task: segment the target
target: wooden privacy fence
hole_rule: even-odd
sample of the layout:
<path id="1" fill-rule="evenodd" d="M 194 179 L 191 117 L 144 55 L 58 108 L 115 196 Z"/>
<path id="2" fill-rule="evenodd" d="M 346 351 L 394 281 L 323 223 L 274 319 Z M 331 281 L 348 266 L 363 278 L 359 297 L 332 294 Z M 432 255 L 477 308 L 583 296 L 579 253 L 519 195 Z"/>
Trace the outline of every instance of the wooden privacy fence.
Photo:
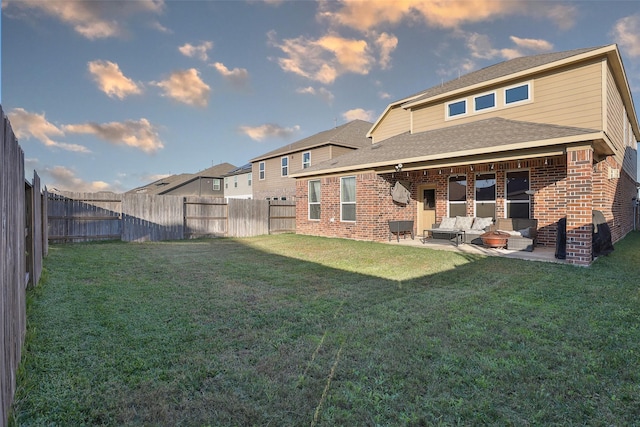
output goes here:
<path id="1" fill-rule="evenodd" d="M 4 426 L 7 422 L 10 407 L 12 403 L 16 385 L 16 373 L 21 357 L 21 352 L 26 332 L 26 287 L 38 284 L 42 269 L 42 257 L 47 253 L 46 229 L 43 225 L 43 216 L 46 212 L 40 188 L 40 179 L 34 171 L 33 183 L 25 182 L 24 154 L 16 139 L 9 122 L 0 105 L 0 213 L 1 217 L 0 240 L 0 344 L 3 348 L 0 352 L 0 426 Z"/>
<path id="2" fill-rule="evenodd" d="M 217 198 L 211 197 L 101 193 L 77 193 L 65 192 L 60 194 L 48 194 L 48 215 L 49 241 L 54 242 L 71 242 L 120 239 L 124 241 L 154 241 L 187 239 L 205 237 L 246 237 L 272 233 L 295 232 L 295 204 L 285 201 L 275 201 Z"/>

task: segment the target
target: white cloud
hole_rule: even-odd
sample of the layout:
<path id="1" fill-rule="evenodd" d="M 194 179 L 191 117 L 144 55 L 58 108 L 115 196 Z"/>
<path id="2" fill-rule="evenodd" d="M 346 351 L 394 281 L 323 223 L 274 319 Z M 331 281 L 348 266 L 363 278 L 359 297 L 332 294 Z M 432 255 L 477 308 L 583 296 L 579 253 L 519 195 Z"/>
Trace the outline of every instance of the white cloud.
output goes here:
<path id="1" fill-rule="evenodd" d="M 78 177 L 75 171 L 69 168 L 62 166 L 55 166 L 53 167 L 46 167 L 38 172 L 43 174 L 42 180 L 46 182 L 47 187 L 50 189 L 56 189 L 62 191 L 88 192 L 111 191 L 116 191 L 111 185 L 103 181 L 95 181 L 87 182 Z"/>
<path id="2" fill-rule="evenodd" d="M 243 68 L 236 68 L 229 70 L 223 63 L 217 62 L 210 65 L 215 68 L 221 76 L 235 87 L 238 88 L 245 88 L 248 84 L 249 78 L 249 74 L 247 70 Z"/>
<path id="3" fill-rule="evenodd" d="M 43 12 L 58 19 L 64 23 L 73 27 L 76 32 L 89 39 L 98 39 L 122 36 L 126 32 L 121 23 L 132 15 L 150 13 L 157 14 L 161 13 L 164 6 L 164 0 L 111 1 L 76 0 L 68 1 L 21 0 L 17 1 L 9 0 L 6 4 L 24 9 L 31 9 Z"/>
<path id="4" fill-rule="evenodd" d="M 364 32 L 381 27 L 392 27 L 422 23 L 432 27 L 449 28 L 458 28 L 463 24 L 489 21 L 493 19 L 515 14 L 550 20 L 560 29 L 565 30 L 574 27 L 578 11 L 575 6 L 564 4 L 552 4 L 546 1 L 510 1 L 488 0 L 373 0 L 361 1 L 339 0 L 339 1 L 321 1 L 317 17 L 333 24 L 338 24 Z"/>
<path id="5" fill-rule="evenodd" d="M 379 49 L 380 53 L 380 60 L 379 62 L 382 69 L 386 69 L 390 67 L 391 57 L 391 53 L 396 49 L 398 42 L 398 38 L 395 36 L 387 33 L 383 33 L 378 36 L 375 42 Z"/>
<path id="6" fill-rule="evenodd" d="M 40 114 L 28 112 L 22 108 L 15 108 L 8 114 L 14 133 L 18 139 L 34 139 L 38 140 L 48 147 L 58 148 L 69 151 L 89 154 L 90 150 L 81 145 L 58 142 L 51 139 L 54 137 L 65 137 L 64 131 L 47 120 L 44 113 Z"/>
<path id="7" fill-rule="evenodd" d="M 158 21 L 154 21 L 150 24 L 151 28 L 152 28 L 162 33 L 169 34 L 173 34 L 173 31 L 170 29 L 166 27 L 159 22 Z"/>
<path id="8" fill-rule="evenodd" d="M 300 126 L 296 125 L 290 128 L 283 127 L 276 124 L 265 124 L 258 126 L 243 126 L 239 127 L 239 131 L 254 140 L 261 141 L 267 138 L 288 138 L 300 130 Z"/>
<path id="9" fill-rule="evenodd" d="M 295 93 L 303 94 L 307 94 L 320 97 L 328 103 L 331 104 L 335 97 L 332 92 L 327 89 L 322 87 L 316 90 L 314 87 L 308 86 L 310 87 L 298 88 Z"/>
<path id="10" fill-rule="evenodd" d="M 213 41 L 205 41 L 199 45 L 194 45 L 187 43 L 177 49 L 184 55 L 188 57 L 196 57 L 203 61 L 208 61 L 208 51 L 213 48 Z"/>
<path id="11" fill-rule="evenodd" d="M 88 63 L 88 69 L 99 88 L 102 91 L 110 97 L 115 97 L 122 100 L 129 95 L 133 95 L 142 93 L 141 86 L 137 84 L 132 80 L 124 75 L 117 64 L 109 61 L 97 60 Z"/>
<path id="12" fill-rule="evenodd" d="M 520 38 L 515 36 L 511 36 L 510 39 L 519 47 L 538 52 L 547 52 L 553 50 L 553 44 L 547 41 L 542 39 L 538 39 Z"/>
<path id="13" fill-rule="evenodd" d="M 177 71 L 173 73 L 166 80 L 151 83 L 163 89 L 164 95 L 169 97 L 175 100 L 192 106 L 203 107 L 207 106 L 210 93 L 210 87 L 200 79 L 198 70 L 192 68 L 187 70 Z"/>
<path id="14" fill-rule="evenodd" d="M 319 17 L 349 27 L 362 31 L 366 31 L 384 25 L 399 25 L 402 21 L 413 22 L 421 20 L 430 25 L 437 27 L 453 28 L 463 23 L 478 22 L 494 17 L 516 12 L 521 6 L 516 2 L 509 2 L 490 0 L 406 0 L 400 1 L 378 0 L 369 0 L 367 1 L 348 1 L 324 2 L 320 8 Z"/>
<path id="15" fill-rule="evenodd" d="M 358 119 L 368 121 L 372 121 L 376 118 L 373 110 L 365 110 L 361 108 L 358 108 L 347 111 L 342 114 L 342 117 L 348 122 Z"/>
<path id="16" fill-rule="evenodd" d="M 553 5 L 543 4 L 546 2 L 540 2 L 539 6 L 543 9 L 543 15 L 552 20 L 556 25 L 556 26 L 562 30 L 567 30 L 575 26 L 577 15 L 577 8 L 574 6 L 563 4 Z"/>
<path id="17" fill-rule="evenodd" d="M 153 153 L 163 148 L 163 144 L 159 137 L 156 129 L 147 119 L 143 118 L 137 121 L 129 120 L 122 122 L 113 122 L 101 124 L 97 123 L 90 123 L 65 125 L 64 130 L 69 133 L 86 134 L 91 134 L 110 143 L 118 145 L 125 145 L 139 149 L 147 153 Z"/>
<path id="18" fill-rule="evenodd" d="M 392 98 L 390 94 L 386 92 L 381 91 L 377 93 L 379 98 L 384 100 Z"/>
<path id="19" fill-rule="evenodd" d="M 494 48 L 488 36 L 477 33 L 468 33 L 465 35 L 466 39 L 466 44 L 471 53 L 472 57 L 482 59 L 493 59 L 497 58 L 508 59 L 512 59 L 524 55 L 516 49 L 508 48 L 498 49 Z"/>
<path id="20" fill-rule="evenodd" d="M 270 45 L 280 49 L 286 56 L 277 59 L 278 63 L 283 70 L 325 84 L 332 84 L 338 76 L 347 73 L 352 73 L 364 75 L 368 74 L 374 62 L 368 43 L 364 40 L 342 38 L 338 34 L 330 33 L 316 40 L 309 39 L 303 36 L 293 39 L 286 39 L 281 42 L 277 42 L 275 32 L 271 31 L 268 35 Z"/>
<path id="21" fill-rule="evenodd" d="M 625 52 L 631 57 L 640 57 L 640 14 L 636 14 L 619 19 L 615 24 L 612 31 L 612 34 L 616 41 Z"/>

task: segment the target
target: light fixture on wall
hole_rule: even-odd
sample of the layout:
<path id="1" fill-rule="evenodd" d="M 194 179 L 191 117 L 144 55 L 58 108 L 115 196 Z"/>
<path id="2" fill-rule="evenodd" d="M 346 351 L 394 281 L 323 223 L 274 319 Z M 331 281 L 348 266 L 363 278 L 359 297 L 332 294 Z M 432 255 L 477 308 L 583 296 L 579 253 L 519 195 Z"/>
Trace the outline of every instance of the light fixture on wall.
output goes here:
<path id="1" fill-rule="evenodd" d="M 403 165 L 402 163 L 398 163 L 395 167 L 396 172 L 400 172 L 402 169 Z"/>
<path id="2" fill-rule="evenodd" d="M 438 175 L 442 175 L 442 170 L 440 169 L 438 173 L 440 174 Z"/>
<path id="3" fill-rule="evenodd" d="M 474 169 L 473 165 L 470 165 L 470 171 L 473 172 L 474 170 Z"/>
<path id="4" fill-rule="evenodd" d="M 518 159 L 517 167 L 520 168 L 521 168 L 521 163 Z"/>
<path id="5" fill-rule="evenodd" d="M 544 165 L 548 165 L 548 160 L 549 159 L 545 158 L 544 163 Z"/>
<path id="6" fill-rule="evenodd" d="M 492 162 L 490 165 L 490 170 L 494 170 L 494 165 Z"/>

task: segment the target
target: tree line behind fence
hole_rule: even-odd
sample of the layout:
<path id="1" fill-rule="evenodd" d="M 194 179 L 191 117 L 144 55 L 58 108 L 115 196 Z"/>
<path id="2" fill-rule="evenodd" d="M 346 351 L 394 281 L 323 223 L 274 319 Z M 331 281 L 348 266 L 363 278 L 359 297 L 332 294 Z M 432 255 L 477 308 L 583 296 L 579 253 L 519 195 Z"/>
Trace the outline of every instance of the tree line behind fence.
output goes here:
<path id="1" fill-rule="evenodd" d="M 72 242 L 106 240 L 120 240 L 132 242 L 188 239 L 206 237 L 244 237 L 285 232 L 295 232 L 295 206 L 292 202 L 217 198 L 212 197 L 100 193 L 47 193 L 49 242 Z"/>

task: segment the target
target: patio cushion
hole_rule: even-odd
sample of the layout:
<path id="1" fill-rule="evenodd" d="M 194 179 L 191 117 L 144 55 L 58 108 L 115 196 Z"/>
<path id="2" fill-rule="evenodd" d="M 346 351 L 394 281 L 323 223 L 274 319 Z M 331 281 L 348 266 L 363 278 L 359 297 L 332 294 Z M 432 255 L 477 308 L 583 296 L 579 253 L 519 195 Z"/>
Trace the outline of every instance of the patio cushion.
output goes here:
<path id="1" fill-rule="evenodd" d="M 481 218 L 483 217 L 478 217 L 474 219 L 471 229 L 476 230 L 483 230 L 487 227 L 491 225 L 492 225 L 493 221 L 492 217 Z"/>
<path id="2" fill-rule="evenodd" d="M 456 222 L 456 218 L 450 218 L 447 217 L 443 218 L 440 224 L 439 228 L 448 229 L 454 229 L 455 227 Z"/>
<path id="3" fill-rule="evenodd" d="M 457 216 L 455 221 L 455 225 L 454 228 L 464 230 L 471 229 L 471 228 L 473 221 L 473 217 L 467 217 Z"/>

